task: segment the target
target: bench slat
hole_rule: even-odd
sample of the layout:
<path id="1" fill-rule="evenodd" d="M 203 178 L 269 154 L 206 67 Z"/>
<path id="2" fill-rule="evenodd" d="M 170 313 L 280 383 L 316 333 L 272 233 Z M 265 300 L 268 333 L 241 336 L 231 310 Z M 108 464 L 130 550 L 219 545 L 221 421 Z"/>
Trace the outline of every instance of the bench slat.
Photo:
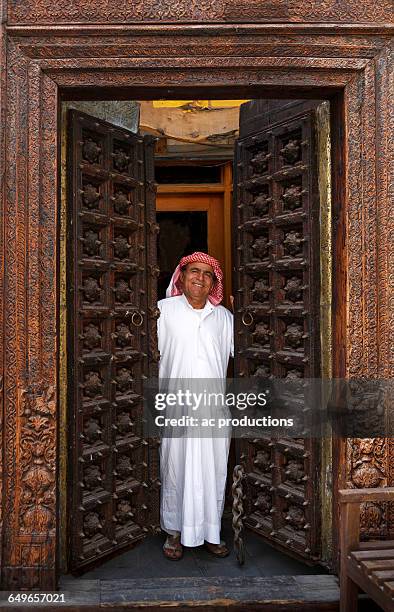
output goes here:
<path id="1" fill-rule="evenodd" d="M 371 574 L 371 579 L 378 583 L 379 584 L 390 581 L 394 581 L 394 570 L 383 570 L 381 571 L 373 571 Z"/>
<path id="2" fill-rule="evenodd" d="M 375 550 L 361 551 L 359 550 L 350 552 L 350 556 L 358 563 L 364 560 L 394 559 L 394 549 L 385 549 L 383 550 Z"/>
<path id="3" fill-rule="evenodd" d="M 361 550 L 392 549 L 394 550 L 394 540 L 381 540 L 383 541 L 375 540 L 371 540 L 373 541 L 361 542 L 360 541 L 360 545 L 359 549 Z"/>
<path id="4" fill-rule="evenodd" d="M 384 591 L 393 597 L 394 595 L 394 581 L 389 581 L 391 582 L 385 582 L 383 585 Z"/>
<path id="5" fill-rule="evenodd" d="M 361 566 L 364 571 L 369 575 L 372 571 L 389 570 L 394 569 L 394 559 L 390 559 L 386 560 L 371 560 L 361 561 Z"/>

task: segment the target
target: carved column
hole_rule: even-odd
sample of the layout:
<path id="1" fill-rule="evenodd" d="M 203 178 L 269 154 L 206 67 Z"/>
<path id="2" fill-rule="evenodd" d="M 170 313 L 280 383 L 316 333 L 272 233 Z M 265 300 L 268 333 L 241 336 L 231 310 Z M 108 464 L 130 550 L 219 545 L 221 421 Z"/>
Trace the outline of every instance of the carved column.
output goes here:
<path id="1" fill-rule="evenodd" d="M 56 509 L 56 402 L 57 364 L 56 271 L 57 141 L 56 128 L 57 96 L 55 83 L 42 73 L 37 65 L 21 55 L 17 46 L 12 41 L 8 43 L 6 161 L 5 200 L 5 280 L 4 425 L 4 503 L 2 588 L 55 588 Z"/>

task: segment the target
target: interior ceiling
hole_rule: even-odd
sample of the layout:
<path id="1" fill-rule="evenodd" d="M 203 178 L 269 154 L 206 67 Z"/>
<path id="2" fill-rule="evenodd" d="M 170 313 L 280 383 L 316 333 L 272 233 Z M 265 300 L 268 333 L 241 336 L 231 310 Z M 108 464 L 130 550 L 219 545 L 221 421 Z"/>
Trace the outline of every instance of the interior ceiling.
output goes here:
<path id="1" fill-rule="evenodd" d="M 160 157 L 183 157 L 195 154 L 208 155 L 229 156 L 232 152 L 234 142 L 238 135 L 239 119 L 239 106 L 248 100 L 156 100 L 152 101 L 140 101 L 140 128 L 142 132 L 154 134 L 160 138 L 157 152 Z"/>

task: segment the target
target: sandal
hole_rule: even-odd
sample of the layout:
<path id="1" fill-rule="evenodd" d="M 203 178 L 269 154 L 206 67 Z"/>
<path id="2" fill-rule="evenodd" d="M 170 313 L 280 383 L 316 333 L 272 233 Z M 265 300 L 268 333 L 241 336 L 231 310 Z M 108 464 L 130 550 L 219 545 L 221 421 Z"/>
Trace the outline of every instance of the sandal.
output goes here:
<path id="1" fill-rule="evenodd" d="M 220 544 L 213 544 L 205 541 L 204 544 L 207 550 L 217 557 L 222 558 L 227 557 L 230 553 L 230 552 L 226 545 L 224 541 L 221 540 Z"/>
<path id="2" fill-rule="evenodd" d="M 176 561 L 181 559 L 183 555 L 183 548 L 180 542 L 180 536 L 174 536 L 168 535 L 166 540 L 163 546 L 163 552 L 166 558 Z"/>

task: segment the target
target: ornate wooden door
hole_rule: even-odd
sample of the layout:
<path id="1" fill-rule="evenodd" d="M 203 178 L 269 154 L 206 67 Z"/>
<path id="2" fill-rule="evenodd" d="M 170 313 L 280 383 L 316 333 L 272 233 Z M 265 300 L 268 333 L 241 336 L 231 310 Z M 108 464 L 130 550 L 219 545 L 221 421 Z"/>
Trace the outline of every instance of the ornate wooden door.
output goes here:
<path id="1" fill-rule="evenodd" d="M 234 252 L 236 324 L 236 376 L 296 379 L 320 376 L 319 359 L 319 216 L 315 154 L 315 102 L 255 101 L 241 107 L 240 136 L 236 146 L 234 219 L 236 242 Z M 319 441 L 312 439 L 275 439 L 266 437 L 242 442 L 241 449 L 246 470 L 246 526 L 283 550 L 309 560 L 319 559 L 319 527 L 320 505 L 318 483 L 319 475 Z"/>
<path id="2" fill-rule="evenodd" d="M 155 184 L 153 178 L 153 141 L 76 111 L 69 112 L 69 247 L 68 286 L 70 294 L 68 315 L 69 323 L 68 352 L 69 369 L 70 475 L 69 538 L 70 566 L 73 570 L 83 568 L 142 539 L 158 521 L 158 495 L 157 464 L 154 451 L 150 456 L 149 442 L 143 438 L 142 419 L 142 384 L 148 373 L 154 376 L 157 358 L 156 339 L 156 263 Z"/>

